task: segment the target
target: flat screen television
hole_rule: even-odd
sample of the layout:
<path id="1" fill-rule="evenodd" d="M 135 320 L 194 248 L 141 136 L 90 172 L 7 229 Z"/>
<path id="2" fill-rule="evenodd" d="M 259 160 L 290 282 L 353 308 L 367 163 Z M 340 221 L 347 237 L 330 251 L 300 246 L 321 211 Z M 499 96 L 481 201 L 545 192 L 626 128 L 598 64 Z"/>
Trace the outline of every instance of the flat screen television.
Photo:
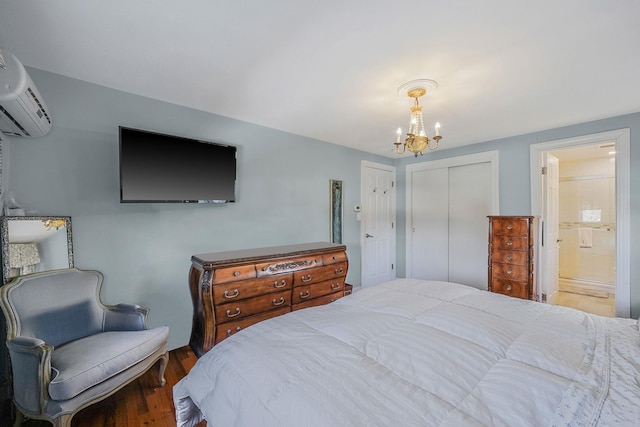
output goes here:
<path id="1" fill-rule="evenodd" d="M 235 202 L 236 170 L 236 147 L 210 142 L 168 135 L 124 127 L 119 127 L 120 163 L 120 203 L 226 203 Z"/>

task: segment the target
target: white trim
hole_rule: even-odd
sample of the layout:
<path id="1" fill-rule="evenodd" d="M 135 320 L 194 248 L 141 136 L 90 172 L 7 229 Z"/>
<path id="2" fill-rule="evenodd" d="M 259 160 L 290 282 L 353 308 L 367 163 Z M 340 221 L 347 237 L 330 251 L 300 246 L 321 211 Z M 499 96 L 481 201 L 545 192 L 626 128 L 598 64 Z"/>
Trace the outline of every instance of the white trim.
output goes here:
<path id="1" fill-rule="evenodd" d="M 365 160 L 361 160 L 361 200 L 360 204 L 362 207 L 362 199 L 363 195 L 366 191 L 365 173 L 365 169 L 368 168 L 380 169 L 392 173 L 392 178 L 394 185 L 391 197 L 391 215 L 394 220 L 394 226 L 397 231 L 397 175 L 395 166 L 378 163 Z M 361 260 L 361 268 L 360 273 L 361 281 L 360 285 L 362 285 L 362 280 L 365 263 L 364 243 L 365 237 L 364 222 L 360 220 L 360 238 Z M 397 259 L 396 250 L 397 244 L 396 231 L 392 235 L 392 241 L 390 253 L 391 260 L 395 267 L 394 272 L 395 277 L 397 277 Z"/>
<path id="2" fill-rule="evenodd" d="M 542 157 L 544 152 L 568 147 L 600 143 L 606 141 L 615 141 L 616 145 L 616 212 L 617 216 L 616 233 L 616 316 L 621 317 L 630 317 L 631 296 L 630 291 L 630 268 L 631 262 L 630 193 L 631 189 L 630 176 L 630 128 L 616 130 L 535 144 L 530 146 L 531 199 L 532 215 L 542 216 L 542 193 L 540 172 L 542 165 Z"/>
<path id="3" fill-rule="evenodd" d="M 409 253 L 412 246 L 413 233 L 411 231 L 411 224 L 412 201 L 411 197 L 412 179 L 412 172 L 421 171 L 469 165 L 489 162 L 491 166 L 492 196 L 492 215 L 499 215 L 499 150 L 493 150 L 480 153 L 447 158 L 445 159 L 416 163 L 407 165 L 405 170 L 406 184 L 405 182 L 406 192 L 405 247 L 405 277 L 411 277 L 412 271 L 411 257 Z"/>

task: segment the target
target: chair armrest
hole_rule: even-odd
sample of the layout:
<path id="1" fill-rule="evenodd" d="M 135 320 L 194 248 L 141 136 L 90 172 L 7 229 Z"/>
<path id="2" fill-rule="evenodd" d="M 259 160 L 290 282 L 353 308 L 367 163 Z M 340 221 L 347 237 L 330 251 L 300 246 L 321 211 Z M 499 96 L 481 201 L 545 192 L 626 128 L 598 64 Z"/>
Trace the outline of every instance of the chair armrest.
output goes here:
<path id="1" fill-rule="evenodd" d="M 37 414 L 43 414 L 48 397 L 48 386 L 51 380 L 51 355 L 54 348 L 38 338 L 22 337 L 16 337 L 7 341 L 13 374 L 13 389 L 15 402 L 24 410 Z"/>
<path id="2" fill-rule="evenodd" d="M 104 322 L 104 331 L 116 331 L 139 330 L 147 329 L 147 317 L 149 309 L 138 306 L 139 305 L 125 304 L 121 303 L 114 306 L 108 306 L 105 311 Z"/>

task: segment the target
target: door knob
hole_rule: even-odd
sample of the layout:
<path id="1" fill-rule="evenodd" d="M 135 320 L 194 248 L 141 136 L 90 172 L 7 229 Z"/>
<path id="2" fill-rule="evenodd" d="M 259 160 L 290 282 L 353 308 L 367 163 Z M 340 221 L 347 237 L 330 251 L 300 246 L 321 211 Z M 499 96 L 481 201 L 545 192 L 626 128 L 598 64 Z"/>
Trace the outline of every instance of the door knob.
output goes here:
<path id="1" fill-rule="evenodd" d="M 367 233 L 365 235 L 366 238 L 370 238 L 374 237 L 374 236 Z"/>

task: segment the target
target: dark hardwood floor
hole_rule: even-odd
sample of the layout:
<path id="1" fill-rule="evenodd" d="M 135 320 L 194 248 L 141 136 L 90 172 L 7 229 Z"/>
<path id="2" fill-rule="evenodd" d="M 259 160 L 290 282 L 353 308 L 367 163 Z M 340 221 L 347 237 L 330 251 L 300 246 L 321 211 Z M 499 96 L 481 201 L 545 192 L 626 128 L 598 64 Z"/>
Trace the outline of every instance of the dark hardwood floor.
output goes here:
<path id="1" fill-rule="evenodd" d="M 72 427 L 135 427 L 144 426 L 175 427 L 175 410 L 173 402 L 172 387 L 190 371 L 197 359 L 195 355 L 188 346 L 171 351 L 165 375 L 167 383 L 163 388 L 158 385 L 158 363 L 138 379 L 124 388 L 114 395 L 79 412 L 72 420 Z M 52 426 L 49 422 L 38 420 L 26 420 L 22 427 L 47 427 Z M 198 427 L 205 427 L 207 422 L 201 422 Z"/>

